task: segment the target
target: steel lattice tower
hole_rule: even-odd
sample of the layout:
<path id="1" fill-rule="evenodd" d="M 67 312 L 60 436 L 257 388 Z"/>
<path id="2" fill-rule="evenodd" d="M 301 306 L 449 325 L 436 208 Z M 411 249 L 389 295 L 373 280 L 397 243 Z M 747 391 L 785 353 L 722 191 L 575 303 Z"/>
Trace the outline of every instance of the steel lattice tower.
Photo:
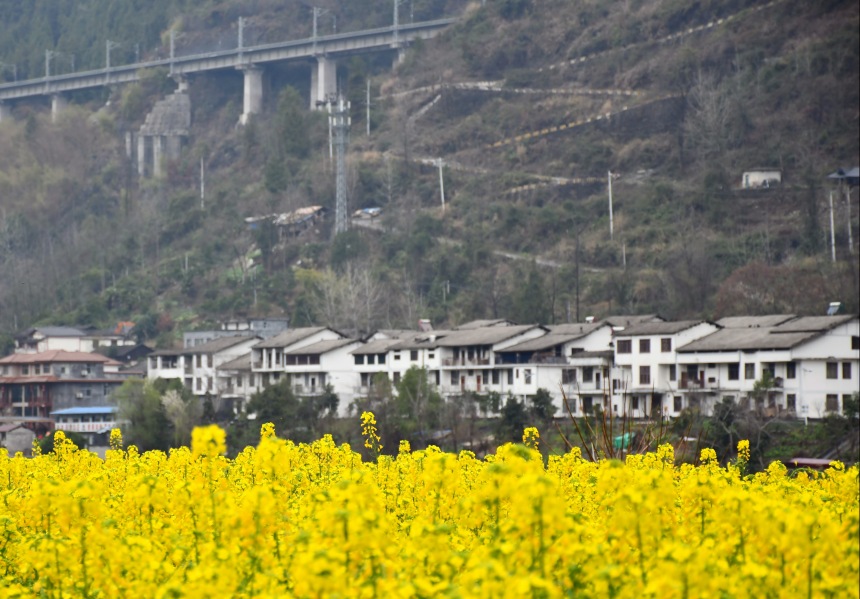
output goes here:
<path id="1" fill-rule="evenodd" d="M 351 119 L 349 115 L 350 103 L 339 97 L 337 106 L 330 115 L 331 123 L 335 137 L 336 155 L 336 211 L 334 236 L 344 232 L 348 229 L 348 212 L 346 188 L 346 166 L 345 162 L 346 148 L 348 142 Z"/>

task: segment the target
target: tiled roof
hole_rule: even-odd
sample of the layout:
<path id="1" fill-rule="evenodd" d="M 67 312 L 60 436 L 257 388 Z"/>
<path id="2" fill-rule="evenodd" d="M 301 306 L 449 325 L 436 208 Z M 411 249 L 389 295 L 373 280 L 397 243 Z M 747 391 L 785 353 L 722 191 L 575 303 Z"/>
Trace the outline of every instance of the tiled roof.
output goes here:
<path id="1" fill-rule="evenodd" d="M 674 334 L 691 328 L 706 321 L 700 320 L 690 320 L 686 321 L 648 322 L 641 323 L 632 325 L 617 333 L 617 336 L 636 336 L 663 335 Z"/>
<path id="2" fill-rule="evenodd" d="M 338 348 L 357 342 L 355 339 L 339 339 L 337 340 L 331 340 L 321 341 L 291 351 L 285 352 L 285 355 L 314 355 L 323 354 Z"/>
<path id="3" fill-rule="evenodd" d="M 306 327 L 290 329 L 259 343 L 254 346 L 255 349 L 278 348 L 284 348 L 322 331 L 326 330 L 326 327 Z"/>
<path id="4" fill-rule="evenodd" d="M 52 350 L 48 351 L 35 353 L 17 353 L 0 359 L 0 364 L 14 364 L 57 363 L 81 362 L 88 363 L 107 363 L 112 361 L 108 358 L 100 354 L 83 352 L 73 352 L 62 350 Z"/>

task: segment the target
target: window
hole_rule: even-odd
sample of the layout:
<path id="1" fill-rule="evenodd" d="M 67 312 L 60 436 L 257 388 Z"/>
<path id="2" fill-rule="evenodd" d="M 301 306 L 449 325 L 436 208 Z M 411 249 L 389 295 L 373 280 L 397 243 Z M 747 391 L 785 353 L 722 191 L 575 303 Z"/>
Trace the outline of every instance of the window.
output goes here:
<path id="1" fill-rule="evenodd" d="M 355 365 L 363 365 L 364 363 L 364 355 L 354 355 L 354 361 Z"/>
<path id="2" fill-rule="evenodd" d="M 613 391 L 617 391 L 621 388 L 621 384 L 619 379 L 612 379 L 612 389 Z"/>
<path id="3" fill-rule="evenodd" d="M 639 398 L 638 396 L 634 396 L 631 400 L 631 407 L 634 411 L 639 409 Z"/>
<path id="4" fill-rule="evenodd" d="M 593 380 L 594 376 L 593 371 L 593 367 L 583 367 L 583 382 L 587 382 Z"/>
<path id="5" fill-rule="evenodd" d="M 626 354 L 632 353 L 632 341 L 628 339 L 618 340 L 617 345 L 617 353 L 621 353 Z"/>
<path id="6" fill-rule="evenodd" d="M 459 381 L 459 372 L 455 370 L 452 370 L 450 374 L 450 384 L 453 385 L 457 385 Z"/>
<path id="7" fill-rule="evenodd" d="M 577 381 L 577 373 L 576 369 L 564 369 L 562 372 L 562 384 L 566 385 L 571 384 L 575 384 Z"/>
<path id="8" fill-rule="evenodd" d="M 839 412 L 839 399 L 838 395 L 834 394 L 827 394 L 826 397 L 825 409 L 829 412 Z"/>
<path id="9" fill-rule="evenodd" d="M 854 350 L 860 350 L 860 336 L 852 336 L 851 339 L 851 349 Z"/>
<path id="10" fill-rule="evenodd" d="M 850 362 L 842 362 L 842 379 L 852 379 L 852 366 Z"/>
<path id="11" fill-rule="evenodd" d="M 196 354 L 196 366 L 197 368 L 201 368 L 202 366 L 202 355 L 198 354 L 197 356 Z"/>
<path id="12" fill-rule="evenodd" d="M 682 409 L 682 397 L 676 395 L 673 399 L 673 408 L 675 412 L 680 412 Z"/>
<path id="13" fill-rule="evenodd" d="M 745 379 L 749 380 L 753 380 L 756 378 L 755 371 L 755 364 L 745 364 Z"/>
<path id="14" fill-rule="evenodd" d="M 500 382 L 500 375 L 499 371 L 493 369 L 492 374 L 492 384 L 497 386 Z"/>
<path id="15" fill-rule="evenodd" d="M 432 359 L 431 360 L 435 358 L 435 352 L 431 351 L 429 352 L 428 353 L 428 359 Z"/>
<path id="16" fill-rule="evenodd" d="M 639 353 L 650 353 L 650 339 L 640 339 L 639 342 Z"/>
<path id="17" fill-rule="evenodd" d="M 213 368 L 213 356 L 212 354 L 208 354 L 207 357 L 207 367 L 211 368 L 212 366 Z"/>
<path id="18" fill-rule="evenodd" d="M 669 380 L 673 382 L 677 380 L 677 370 L 676 365 L 669 365 Z"/>
<path id="19" fill-rule="evenodd" d="M 786 365 L 786 379 L 796 379 L 796 364 L 793 362 L 788 362 Z"/>
<path id="20" fill-rule="evenodd" d="M 373 354 L 368 354 L 367 357 L 367 364 L 369 365 L 374 364 L 375 360 L 375 355 Z"/>
<path id="21" fill-rule="evenodd" d="M 22 375 L 28 375 L 29 373 L 29 366 L 25 364 L 26 365 L 22 365 L 21 369 Z"/>
<path id="22" fill-rule="evenodd" d="M 834 362 L 827 362 L 826 365 L 826 379 L 838 379 L 838 363 Z"/>
<path id="23" fill-rule="evenodd" d="M 531 369 L 523 369 L 524 384 L 529 385 L 532 383 L 532 373 Z"/>
<path id="24" fill-rule="evenodd" d="M 401 359 L 400 354 L 399 352 L 395 352 L 394 355 L 394 360 L 398 361 Z"/>
<path id="25" fill-rule="evenodd" d="M 739 380 L 739 363 L 728 363 L 728 380 Z"/>
<path id="26" fill-rule="evenodd" d="M 384 353 L 379 353 L 381 354 L 377 354 L 377 364 L 385 364 L 386 362 L 386 354 Z"/>
<path id="27" fill-rule="evenodd" d="M 639 379 L 640 385 L 651 385 L 650 366 L 640 366 L 639 371 Z"/>
<path id="28" fill-rule="evenodd" d="M 410 360 L 414 362 L 419 360 L 418 359 L 418 350 L 410 350 Z"/>
<path id="29" fill-rule="evenodd" d="M 508 369 L 507 372 L 507 384 L 509 385 L 513 385 L 513 369 Z"/>
<path id="30" fill-rule="evenodd" d="M 662 338 L 661 341 L 661 352 L 671 352 L 672 350 L 672 339 L 670 338 Z"/>

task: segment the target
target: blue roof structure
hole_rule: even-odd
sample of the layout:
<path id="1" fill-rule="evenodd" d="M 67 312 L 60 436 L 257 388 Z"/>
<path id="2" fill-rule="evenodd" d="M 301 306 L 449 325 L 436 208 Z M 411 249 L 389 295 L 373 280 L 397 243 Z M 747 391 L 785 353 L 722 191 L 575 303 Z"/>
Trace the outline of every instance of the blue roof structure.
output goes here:
<path id="1" fill-rule="evenodd" d="M 117 408 L 113 406 L 97 406 L 95 407 L 80 407 L 63 409 L 50 412 L 50 416 L 77 416 L 84 415 L 107 414 L 117 413 Z"/>

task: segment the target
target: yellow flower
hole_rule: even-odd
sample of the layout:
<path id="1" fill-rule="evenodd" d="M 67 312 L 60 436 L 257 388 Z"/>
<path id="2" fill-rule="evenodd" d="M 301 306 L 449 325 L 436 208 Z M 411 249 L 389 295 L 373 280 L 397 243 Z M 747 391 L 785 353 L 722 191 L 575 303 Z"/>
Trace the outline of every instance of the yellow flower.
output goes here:
<path id="1" fill-rule="evenodd" d="M 226 453 L 226 435 L 225 431 L 216 425 L 212 425 L 204 427 L 195 427 L 192 432 L 192 454 L 195 459 L 200 456 L 215 457 Z"/>

